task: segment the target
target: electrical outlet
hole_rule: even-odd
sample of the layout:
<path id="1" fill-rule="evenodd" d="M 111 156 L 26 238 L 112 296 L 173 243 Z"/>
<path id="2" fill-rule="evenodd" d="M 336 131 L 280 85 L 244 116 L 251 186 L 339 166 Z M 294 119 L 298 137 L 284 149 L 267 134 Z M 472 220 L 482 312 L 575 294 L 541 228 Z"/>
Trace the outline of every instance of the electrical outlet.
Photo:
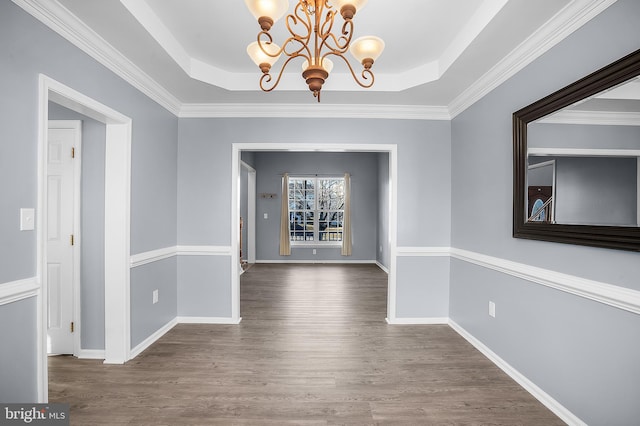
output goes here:
<path id="1" fill-rule="evenodd" d="M 264 213 L 263 216 L 264 219 L 268 219 L 268 213 Z"/>
<path id="2" fill-rule="evenodd" d="M 317 254 L 317 250 L 315 249 L 314 248 L 312 252 L 314 256 L 315 255 Z"/>
<path id="3" fill-rule="evenodd" d="M 153 303 L 154 304 L 158 303 L 158 298 L 159 294 L 158 289 L 157 289 L 153 291 L 152 299 Z"/>
<path id="4" fill-rule="evenodd" d="M 496 306 L 494 302 L 493 301 L 489 301 L 489 315 L 494 318 L 496 317 Z"/>

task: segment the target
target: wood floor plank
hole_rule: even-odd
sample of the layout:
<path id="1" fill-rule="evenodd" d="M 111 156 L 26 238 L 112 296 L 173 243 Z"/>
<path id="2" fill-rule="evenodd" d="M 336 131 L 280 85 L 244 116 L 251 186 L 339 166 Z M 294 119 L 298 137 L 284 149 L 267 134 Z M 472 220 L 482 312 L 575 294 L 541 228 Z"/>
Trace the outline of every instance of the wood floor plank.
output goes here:
<path id="1" fill-rule="evenodd" d="M 134 425 L 387 425 L 453 425 L 480 424 L 503 425 L 561 425 L 561 421 L 447 325 L 393 326 L 385 323 L 387 275 L 373 265 L 274 265 L 258 264 L 243 273 L 241 283 L 241 314 L 243 319 L 240 325 L 179 324 L 135 359 L 122 366 L 106 365 L 94 360 L 78 360 L 72 357 L 50 357 L 49 362 L 50 401 L 71 403 L 71 423 L 75 425 L 129 424 Z"/>

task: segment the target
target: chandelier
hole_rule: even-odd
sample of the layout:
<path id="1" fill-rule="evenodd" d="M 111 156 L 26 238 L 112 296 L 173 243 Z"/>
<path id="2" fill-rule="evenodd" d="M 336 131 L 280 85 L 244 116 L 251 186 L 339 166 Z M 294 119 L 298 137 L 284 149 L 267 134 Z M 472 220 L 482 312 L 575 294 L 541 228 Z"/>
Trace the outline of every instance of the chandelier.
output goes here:
<path id="1" fill-rule="evenodd" d="M 261 28 L 256 40 L 247 47 L 247 53 L 261 70 L 260 88 L 268 93 L 277 87 L 288 64 L 295 58 L 302 58 L 302 76 L 315 97 L 320 103 L 320 92 L 333 67 L 333 63 L 328 56 L 338 57 L 345 62 L 355 82 L 362 87 L 369 88 L 374 84 L 374 75 L 371 69 L 374 62 L 384 50 L 384 43 L 380 38 L 373 36 L 360 37 L 352 42 L 354 24 L 353 17 L 367 2 L 367 0 L 297 0 L 293 14 L 288 14 L 285 20 L 286 28 L 290 34 L 281 47 L 274 43 L 270 31 L 275 22 L 283 16 L 289 8 L 289 0 L 245 0 L 246 5 L 258 21 Z M 349 50 L 355 59 L 362 64 L 363 68 L 359 78 L 345 55 Z M 272 78 L 271 68 L 283 53 L 287 58 L 275 79 Z M 334 33 L 334 21 L 338 13 L 342 16 L 343 23 L 338 35 Z"/>

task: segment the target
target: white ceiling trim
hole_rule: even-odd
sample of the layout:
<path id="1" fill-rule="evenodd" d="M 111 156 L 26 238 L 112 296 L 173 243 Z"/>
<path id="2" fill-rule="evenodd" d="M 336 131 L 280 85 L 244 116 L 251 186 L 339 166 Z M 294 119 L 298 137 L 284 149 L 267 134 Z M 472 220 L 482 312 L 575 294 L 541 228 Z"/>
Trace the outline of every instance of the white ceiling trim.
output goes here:
<path id="1" fill-rule="evenodd" d="M 364 104 L 360 105 L 322 104 L 313 103 L 304 105 L 298 104 L 183 104 L 178 117 L 185 118 L 248 118 L 252 117 L 273 118 L 355 118 L 388 119 L 431 120 L 442 120 L 449 121 L 451 117 L 446 107 L 412 105 L 370 105 Z"/>
<path id="2" fill-rule="evenodd" d="M 539 123 L 567 124 L 588 125 L 609 125 L 632 126 L 640 126 L 640 112 L 600 111 L 592 111 L 566 110 L 551 115 L 537 121 Z"/>
<path id="3" fill-rule="evenodd" d="M 175 97 L 87 26 L 73 14 L 56 1 L 28 0 L 11 0 L 17 5 L 137 89 L 176 116 L 181 117 L 302 117 L 327 117 L 408 119 L 425 120 L 450 120 L 451 118 L 446 107 L 399 105 L 312 105 L 246 104 L 184 104 Z"/>
<path id="4" fill-rule="evenodd" d="M 400 73 L 376 74 L 376 85 L 366 89 L 354 84 L 350 72 L 331 72 L 330 86 L 324 90 L 373 91 L 398 92 L 440 79 L 447 70 L 506 4 L 509 0 L 485 0 L 463 29 L 447 48 L 439 59 Z M 192 57 L 171 32 L 145 0 L 119 0 L 123 5 L 159 44 L 176 63 L 192 78 L 231 91 L 254 90 L 261 75 L 258 71 L 251 73 L 231 72 Z M 293 91 L 306 90 L 299 72 L 284 72 L 278 86 L 278 91 Z"/>
<path id="5" fill-rule="evenodd" d="M 510 0 L 485 0 L 462 30 L 447 48 L 438 61 L 438 80 L 470 45 L 473 41 L 482 31 L 495 17 L 508 2 Z"/>
<path id="6" fill-rule="evenodd" d="M 537 31 L 530 36 L 449 104 L 450 115 L 454 118 L 543 54 L 586 23 L 617 1 L 618 0 L 574 0 L 553 17 Z"/>
<path id="7" fill-rule="evenodd" d="M 533 156 L 555 156 L 559 157 L 563 156 L 580 157 L 623 157 L 627 158 L 640 157 L 640 150 L 634 149 L 591 149 L 569 148 L 528 148 L 527 153 Z"/>
<path id="8" fill-rule="evenodd" d="M 251 73 L 231 72 L 192 57 L 155 13 L 145 0 L 119 0 L 132 15 L 158 43 L 185 73 L 192 78 L 231 91 L 259 90 L 260 73 L 256 66 L 256 72 Z M 402 91 L 430 81 L 438 80 L 441 76 L 439 61 L 433 61 L 420 67 L 415 68 L 400 75 L 388 74 L 377 74 L 376 84 L 370 88 L 366 89 L 354 84 L 350 73 L 331 72 L 331 77 L 324 90 L 375 91 Z M 304 80 L 300 78 L 300 72 L 289 71 L 284 73 L 278 87 L 278 91 L 296 91 L 307 90 Z M 483 16 L 484 20 L 479 20 L 481 24 L 478 33 L 489 22 L 493 15 Z M 478 34 L 473 34 L 464 46 L 455 46 L 459 49 L 458 56 Z M 487 0 L 488 3 L 493 3 L 497 0 Z M 507 0 L 499 0 L 500 3 Z"/>
<path id="9" fill-rule="evenodd" d="M 446 120 L 454 118 L 581 26 L 613 4 L 617 0 L 575 0 L 557 14 L 537 32 L 522 43 L 446 107 L 441 106 L 381 105 L 348 105 L 330 106 L 324 104 L 314 111 L 323 115 L 314 114 L 308 105 L 283 106 L 256 104 L 184 104 L 93 31 L 74 15 L 56 1 L 28 0 L 11 0 L 30 14 L 173 114 L 180 117 L 260 117 L 283 116 L 296 117 L 303 111 L 310 117 L 335 117 L 339 115 L 330 111 L 342 110 L 341 116 L 386 118 Z"/>
<path id="10" fill-rule="evenodd" d="M 12 0 L 13 2 L 94 59 L 122 78 L 144 94 L 175 115 L 177 115 L 181 105 L 180 101 L 108 43 L 65 8 L 55 1 L 23 0 Z"/>

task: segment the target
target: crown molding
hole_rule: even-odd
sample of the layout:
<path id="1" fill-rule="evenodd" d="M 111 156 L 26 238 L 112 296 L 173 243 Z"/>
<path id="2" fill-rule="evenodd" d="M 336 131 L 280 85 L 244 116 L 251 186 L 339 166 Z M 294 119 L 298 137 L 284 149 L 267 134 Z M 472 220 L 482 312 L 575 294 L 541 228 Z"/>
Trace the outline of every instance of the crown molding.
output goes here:
<path id="1" fill-rule="evenodd" d="M 567 124 L 588 125 L 610 125 L 633 126 L 640 126 L 640 112 L 626 112 L 604 111 L 589 111 L 565 110 L 551 115 L 537 121 L 537 123 Z"/>
<path id="2" fill-rule="evenodd" d="M 102 38 L 67 9 L 56 1 L 22 0 L 11 0 L 17 5 L 78 48 L 103 65 L 151 99 L 175 115 L 178 115 L 181 105 L 180 101 L 143 71 Z"/>
<path id="3" fill-rule="evenodd" d="M 422 120 L 450 120 L 468 108 L 487 94 L 615 2 L 617 0 L 574 0 L 552 18 L 539 30 L 522 43 L 507 56 L 475 82 L 447 106 L 407 105 L 348 105 L 246 104 L 183 104 L 177 98 L 108 43 L 68 10 L 56 1 L 26 0 L 11 0 L 17 5 L 170 112 L 180 118 L 232 118 L 263 117 L 350 118 L 399 119 Z"/>
<path id="4" fill-rule="evenodd" d="M 448 107 L 451 117 L 454 118 L 525 67 L 610 6 L 618 0 L 574 0 L 553 17 L 537 31 L 529 37 L 450 103 Z"/>
<path id="5" fill-rule="evenodd" d="M 331 90 L 370 91 L 395 92 L 405 90 L 440 79 L 451 65 L 456 61 L 482 31 L 496 16 L 509 0 L 482 0 L 480 6 L 439 58 L 403 72 L 388 74 L 377 73 L 376 83 L 373 87 L 361 88 L 353 85 L 354 72 L 333 70 L 331 76 Z M 256 72 L 236 72 L 220 68 L 212 63 L 200 60 L 193 52 L 189 52 L 160 18 L 146 0 L 119 0 L 122 4 L 139 23 L 189 77 L 231 91 L 241 91 L 255 84 Z M 299 78 L 299 73 L 285 72 L 282 76 L 292 76 L 278 81 L 278 91 L 295 91 L 306 90 L 306 86 Z"/>
<path id="6" fill-rule="evenodd" d="M 447 107 L 416 105 L 392 105 L 336 104 L 255 104 L 226 103 L 228 104 L 183 104 L 179 114 L 179 118 L 247 118 L 251 117 L 266 118 L 358 118 L 426 120 L 451 120 Z"/>
<path id="7" fill-rule="evenodd" d="M 581 148 L 528 148 L 528 155 L 535 156 L 547 156 L 562 157 L 566 156 L 575 157 L 640 157 L 640 150 L 636 149 L 611 149 L 589 148 L 585 149 Z M 531 166 L 537 166 L 539 163 Z"/>

